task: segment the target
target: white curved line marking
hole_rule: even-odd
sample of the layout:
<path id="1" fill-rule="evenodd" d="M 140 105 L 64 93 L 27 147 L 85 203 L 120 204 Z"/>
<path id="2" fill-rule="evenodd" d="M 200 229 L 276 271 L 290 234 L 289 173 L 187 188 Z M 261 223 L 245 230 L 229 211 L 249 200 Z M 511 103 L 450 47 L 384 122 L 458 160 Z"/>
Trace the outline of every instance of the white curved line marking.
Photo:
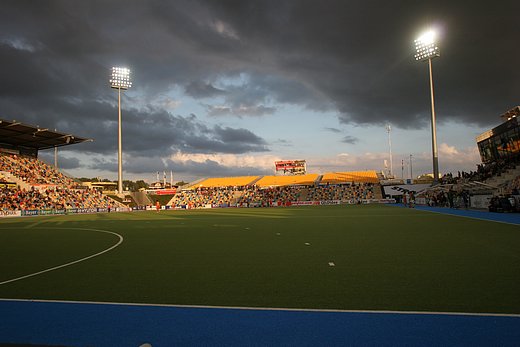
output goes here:
<path id="1" fill-rule="evenodd" d="M 124 238 L 121 235 L 114 232 L 102 230 L 95 229 L 79 228 L 54 228 L 57 229 L 61 229 L 82 230 L 93 231 L 111 234 L 115 235 L 120 239 L 117 243 L 107 249 L 89 256 L 70 262 L 50 268 L 37 272 L 26 275 L 1 282 L 0 281 L 0 285 L 6 284 L 31 277 L 62 268 L 76 264 L 95 257 L 99 256 L 112 250 L 119 246 L 123 242 Z"/>

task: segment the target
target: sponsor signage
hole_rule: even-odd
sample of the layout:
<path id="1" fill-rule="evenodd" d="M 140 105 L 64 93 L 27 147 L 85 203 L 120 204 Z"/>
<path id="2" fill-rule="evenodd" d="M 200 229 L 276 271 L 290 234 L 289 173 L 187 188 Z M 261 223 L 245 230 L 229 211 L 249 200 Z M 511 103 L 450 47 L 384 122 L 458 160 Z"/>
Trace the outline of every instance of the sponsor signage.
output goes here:
<path id="1" fill-rule="evenodd" d="M 325 201 L 320 201 L 320 205 L 338 205 L 342 202 L 339 200 L 329 200 Z"/>
<path id="2" fill-rule="evenodd" d="M 172 195 L 176 194 L 176 189 L 174 188 L 172 189 L 167 189 L 153 190 L 149 193 L 151 194 L 160 195 Z"/>
<path id="3" fill-rule="evenodd" d="M 0 182 L 0 188 L 11 189 L 15 189 L 17 186 L 17 184 L 12 182 Z"/>
<path id="4" fill-rule="evenodd" d="M 291 202 L 291 205 L 298 206 L 303 206 L 316 205 L 320 205 L 320 201 L 295 201 Z"/>
<path id="5" fill-rule="evenodd" d="M 93 213 L 97 212 L 97 208 L 78 208 L 77 211 L 77 213 Z"/>
<path id="6" fill-rule="evenodd" d="M 7 210 L 9 211 L 0 210 L 0 218 L 5 217 L 16 217 L 21 216 L 21 211 L 18 210 L 12 211 Z"/>

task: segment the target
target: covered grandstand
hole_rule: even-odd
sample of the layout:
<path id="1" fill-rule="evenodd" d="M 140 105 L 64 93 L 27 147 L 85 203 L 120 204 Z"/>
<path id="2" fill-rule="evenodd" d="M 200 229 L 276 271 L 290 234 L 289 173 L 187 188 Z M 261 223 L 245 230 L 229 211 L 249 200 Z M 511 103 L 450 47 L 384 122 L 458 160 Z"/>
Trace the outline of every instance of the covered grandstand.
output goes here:
<path id="1" fill-rule="evenodd" d="M 177 192 L 166 205 L 172 208 L 188 208 L 241 207 L 263 207 L 328 204 L 390 202 L 383 199 L 381 188 L 376 171 L 353 171 L 351 172 L 343 172 L 327 173 L 323 175 L 311 174 L 288 176 L 249 176 L 209 178 L 198 181 L 190 186 Z"/>
<path id="2" fill-rule="evenodd" d="M 311 185 L 315 184 L 318 179 L 318 174 L 304 174 L 306 175 L 284 176 L 264 176 L 256 182 L 256 185 L 260 187 L 271 187 L 293 185 Z"/>
<path id="3" fill-rule="evenodd" d="M 49 149 L 59 147 L 82 143 L 83 142 L 92 141 L 92 139 L 82 137 L 68 133 L 63 133 L 40 127 L 22 123 L 15 120 L 11 121 L 0 119 L 0 147 L 4 152 L 7 150 L 13 153 L 13 151 L 19 154 L 29 155 L 37 157 L 39 150 Z"/>
<path id="4" fill-rule="evenodd" d="M 191 186 L 191 188 L 202 187 L 210 188 L 217 187 L 240 186 L 246 186 L 252 184 L 257 180 L 258 180 L 259 176 L 240 176 L 238 177 L 231 177 L 209 178 L 205 179 Z"/>
<path id="5" fill-rule="evenodd" d="M 360 183 L 379 183 L 379 179 L 375 171 L 354 171 L 350 172 L 337 172 L 325 173 L 321 179 L 320 183 L 338 184 L 345 183 L 353 182 Z"/>
<path id="6" fill-rule="evenodd" d="M 254 185 L 261 188 L 272 187 L 296 185 L 304 185 L 308 186 L 320 184 L 341 184 L 366 183 L 379 184 L 379 179 L 377 173 L 373 171 L 328 172 L 322 175 L 316 174 L 311 174 L 287 176 L 274 175 L 258 176 L 243 176 L 229 177 L 207 178 L 201 180 L 187 187 L 188 189 L 203 188 L 230 187 L 237 187 Z"/>
<path id="7" fill-rule="evenodd" d="M 93 140 L 68 133 L 62 133 L 14 121 L 9 121 L 1 119 L 0 124 L 0 184 L 0 216 L 42 215 L 109 211 L 111 207 L 124 209 L 124 205 L 104 195 L 99 191 L 82 186 L 79 182 L 61 172 L 56 168 L 38 159 L 38 150 L 54 148 L 76 144 Z"/>

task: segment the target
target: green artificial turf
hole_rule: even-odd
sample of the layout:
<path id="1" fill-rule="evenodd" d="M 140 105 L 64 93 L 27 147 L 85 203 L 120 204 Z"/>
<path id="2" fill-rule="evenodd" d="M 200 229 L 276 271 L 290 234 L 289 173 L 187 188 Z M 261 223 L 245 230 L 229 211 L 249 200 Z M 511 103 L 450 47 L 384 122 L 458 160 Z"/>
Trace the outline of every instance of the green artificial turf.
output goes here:
<path id="1" fill-rule="evenodd" d="M 425 212 L 388 206 L 369 205 L 217 210 L 142 212 L 24 218 L 0 220 L 0 282 L 78 259 L 103 250 L 118 242 L 117 236 L 84 229 L 95 229 L 115 232 L 124 237 L 124 242 L 117 248 L 98 257 L 61 269 L 0 286 L 0 298 L 15 298 L 233 306 L 334 309 L 520 313 L 520 230 L 517 226 Z"/>

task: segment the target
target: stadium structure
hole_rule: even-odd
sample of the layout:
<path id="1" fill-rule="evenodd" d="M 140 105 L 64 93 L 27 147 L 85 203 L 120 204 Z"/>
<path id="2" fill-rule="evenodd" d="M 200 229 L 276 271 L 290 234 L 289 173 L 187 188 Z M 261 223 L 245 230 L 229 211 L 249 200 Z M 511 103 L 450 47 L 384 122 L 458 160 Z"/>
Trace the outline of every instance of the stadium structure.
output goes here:
<path id="1" fill-rule="evenodd" d="M 51 130 L 14 121 L 0 120 L 0 182 L 2 189 L 1 216 L 14 216 L 103 212 L 153 209 L 158 202 L 164 209 L 221 208 L 228 207 L 267 207 L 313 205 L 385 203 L 401 202 L 405 195 L 416 204 L 435 206 L 450 206 L 486 209 L 498 199 L 501 206 L 495 206 L 494 210 L 519 211 L 517 193 L 520 186 L 520 168 L 516 168 L 520 151 L 520 128 L 517 118 L 520 114 L 520 107 L 518 106 L 502 115 L 503 123 L 477 137 L 477 142 L 483 164 L 478 166 L 476 171 L 444 175 L 440 184 L 433 186 L 431 180 L 418 179 L 410 180 L 388 179 L 375 171 L 356 171 L 330 172 L 319 174 L 307 172 L 305 160 L 275 162 L 276 171 L 291 171 L 289 175 L 222 177 L 205 178 L 179 187 L 170 186 L 166 189 L 152 189 L 140 192 L 127 192 L 121 196 L 114 193 L 114 183 L 82 183 L 64 174 L 56 167 L 49 165 L 38 159 L 38 150 L 68 146 L 92 140 L 75 135 Z"/>
<path id="2" fill-rule="evenodd" d="M 504 341 L 513 346 L 518 340 L 519 312 L 518 214 L 481 211 L 516 212 L 520 175 L 514 153 L 481 164 L 476 171 L 445 175 L 437 186 L 422 178 L 407 181 L 388 179 L 375 171 L 351 171 L 258 176 L 208 177 L 176 188 L 172 186 L 117 195 L 114 182 L 80 182 L 38 159 L 38 151 L 88 141 L 84 138 L 24 124 L 0 120 L 0 216 L 21 218 L 0 218 L 0 309 L 3 319 L 0 328 L 0 345 L 95 346 L 227 345 L 324 345 L 348 345 L 355 341 L 362 345 L 409 344 L 422 346 L 426 340 L 443 345 L 492 345 Z M 362 340 L 356 335 L 363 325 Z"/>
<path id="3" fill-rule="evenodd" d="M 518 117 L 520 117 L 520 106 L 517 106 L 500 116 L 503 121 L 503 123 L 498 126 L 483 133 L 476 138 L 477 143 L 482 162 L 488 164 L 495 162 L 507 160 L 508 161 L 516 161 L 518 156 L 520 155 L 520 125 L 518 122 Z"/>

